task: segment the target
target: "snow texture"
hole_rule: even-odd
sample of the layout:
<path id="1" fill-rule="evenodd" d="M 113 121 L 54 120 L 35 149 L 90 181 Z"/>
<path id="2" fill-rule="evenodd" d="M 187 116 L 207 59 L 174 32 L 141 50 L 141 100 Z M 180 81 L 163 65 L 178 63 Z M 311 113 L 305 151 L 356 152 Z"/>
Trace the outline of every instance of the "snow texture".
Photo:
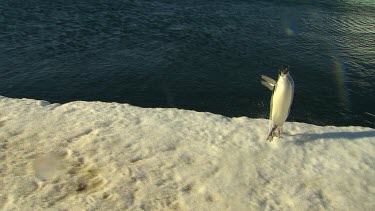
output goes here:
<path id="1" fill-rule="evenodd" d="M 73 102 L 61 105 L 35 100 L 0 97 L 0 210 L 175 210 L 354 210 L 375 210 L 375 178 L 374 163 L 375 129 L 359 127 L 322 127 L 301 123 L 289 122 L 284 125 L 285 136 L 270 143 L 265 140 L 268 132 L 268 119 L 229 118 L 218 115 L 170 108 L 141 108 L 125 104 L 96 102 Z"/>

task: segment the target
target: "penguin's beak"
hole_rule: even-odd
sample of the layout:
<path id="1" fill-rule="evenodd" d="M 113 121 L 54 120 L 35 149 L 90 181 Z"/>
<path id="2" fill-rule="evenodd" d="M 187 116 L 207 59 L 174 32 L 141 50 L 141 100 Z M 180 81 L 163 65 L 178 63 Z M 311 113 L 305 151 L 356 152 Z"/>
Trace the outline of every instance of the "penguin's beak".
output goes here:
<path id="1" fill-rule="evenodd" d="M 285 65 L 281 68 L 280 73 L 280 75 L 286 75 L 289 71 L 289 66 Z"/>

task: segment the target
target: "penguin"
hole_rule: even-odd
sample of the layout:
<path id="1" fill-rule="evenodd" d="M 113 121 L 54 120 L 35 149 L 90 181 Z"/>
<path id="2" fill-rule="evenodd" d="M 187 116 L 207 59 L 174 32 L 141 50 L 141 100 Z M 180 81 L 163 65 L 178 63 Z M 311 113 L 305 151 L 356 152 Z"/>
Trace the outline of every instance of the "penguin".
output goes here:
<path id="1" fill-rule="evenodd" d="M 281 138 L 282 131 L 282 127 L 286 120 L 290 112 L 291 106 L 293 101 L 294 93 L 294 82 L 289 72 L 289 66 L 283 66 L 279 72 L 278 80 L 276 81 L 269 77 L 262 75 L 260 77 L 264 80 L 260 82 L 268 88 L 273 91 L 270 104 L 270 125 L 269 134 L 267 138 L 268 141 L 272 141 L 275 136 Z"/>

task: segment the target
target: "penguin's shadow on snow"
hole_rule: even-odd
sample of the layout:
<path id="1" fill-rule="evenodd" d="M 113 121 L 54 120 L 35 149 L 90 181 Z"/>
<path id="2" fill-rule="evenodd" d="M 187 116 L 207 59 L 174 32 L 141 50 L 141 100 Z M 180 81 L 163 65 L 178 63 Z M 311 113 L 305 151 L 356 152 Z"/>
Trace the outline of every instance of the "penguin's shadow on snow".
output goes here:
<path id="1" fill-rule="evenodd" d="M 375 131 L 363 131 L 359 132 L 337 132 L 317 133 L 308 134 L 310 133 L 303 133 L 291 135 L 297 139 L 296 142 L 298 144 L 304 144 L 311 141 L 315 141 L 321 139 L 340 139 L 353 140 L 361 138 L 371 138 L 371 137 L 375 138 Z"/>

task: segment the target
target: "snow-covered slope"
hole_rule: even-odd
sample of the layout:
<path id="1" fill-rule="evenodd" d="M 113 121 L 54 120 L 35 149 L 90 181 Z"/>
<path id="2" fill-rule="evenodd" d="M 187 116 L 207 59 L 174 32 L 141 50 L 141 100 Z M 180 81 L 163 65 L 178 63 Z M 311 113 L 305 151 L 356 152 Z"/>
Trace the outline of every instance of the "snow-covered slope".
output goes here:
<path id="1" fill-rule="evenodd" d="M 145 210 L 309 210 L 375 210 L 375 200 L 375 129 L 356 127 L 323 127 L 300 123 L 286 123 L 284 129 L 287 133 L 284 138 L 270 143 L 265 140 L 268 130 L 268 121 L 263 119 L 229 118 L 214 114 L 174 109 L 152 109 L 135 107 L 126 104 L 93 102 L 74 102 L 61 105 L 41 101 L 0 97 L 0 210 L 35 210 L 39 209 L 80 210 L 86 209 Z"/>

